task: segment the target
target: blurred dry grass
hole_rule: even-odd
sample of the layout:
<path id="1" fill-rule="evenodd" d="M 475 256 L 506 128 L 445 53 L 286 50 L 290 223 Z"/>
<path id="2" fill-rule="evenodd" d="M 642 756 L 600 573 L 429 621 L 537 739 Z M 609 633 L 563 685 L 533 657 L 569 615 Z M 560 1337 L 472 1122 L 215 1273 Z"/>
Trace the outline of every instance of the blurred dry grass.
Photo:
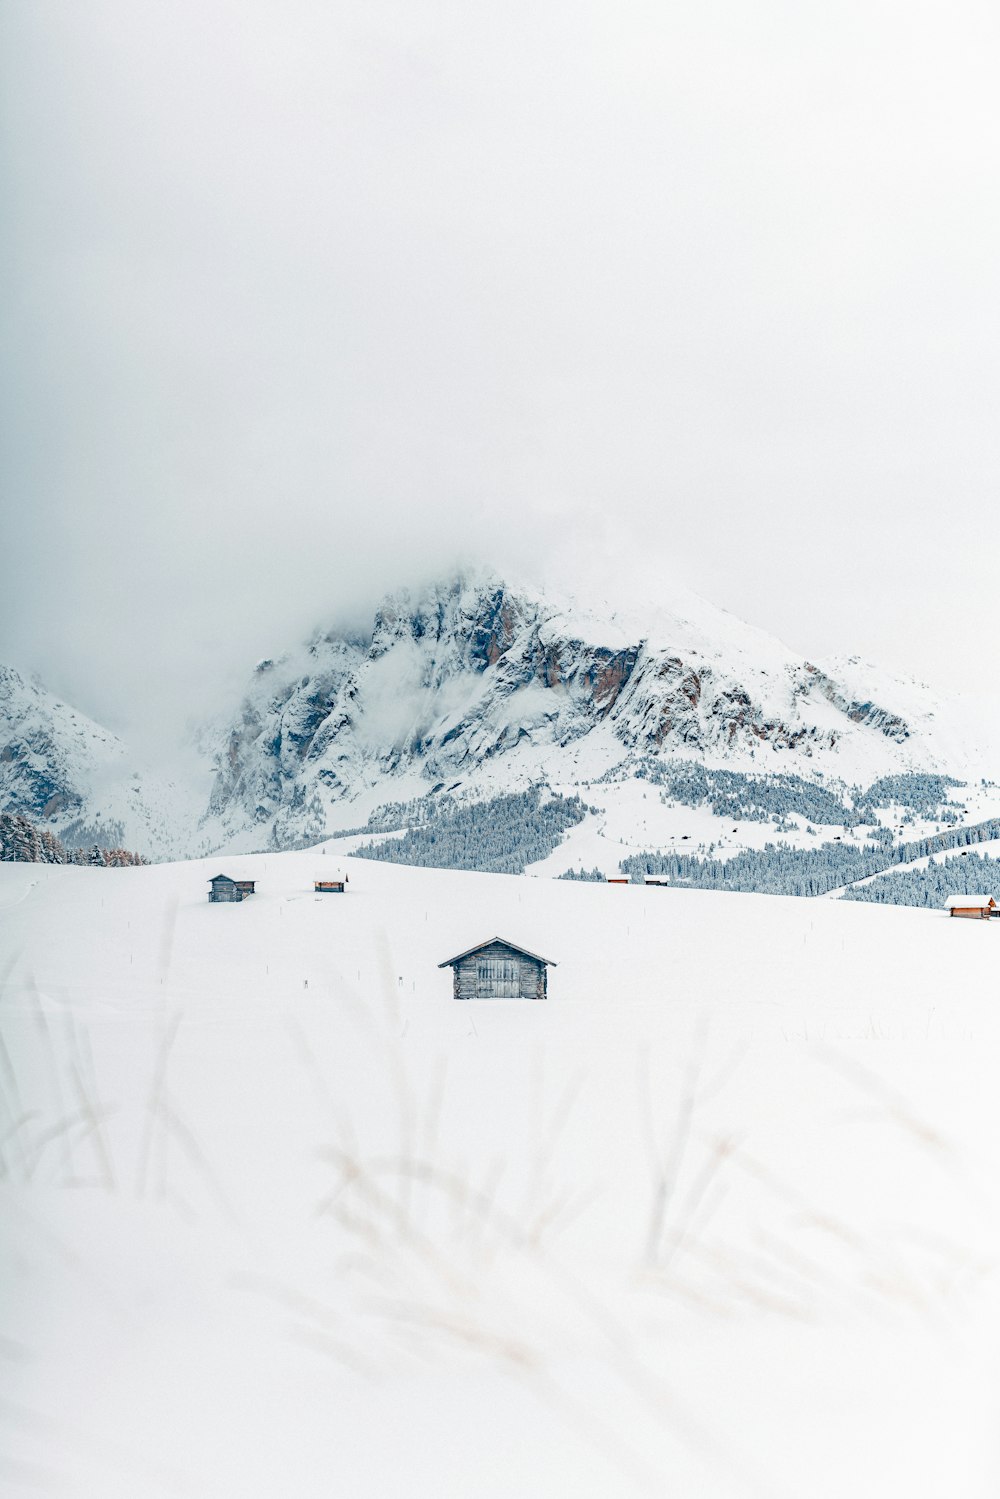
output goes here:
<path id="1" fill-rule="evenodd" d="M 57 1026 L 31 987 L 31 1025 L 18 1024 L 16 1047 L 0 1025 L 0 1173 L 5 1184 L 28 1192 L 42 1183 L 166 1206 L 195 1228 L 220 1218 L 243 1233 L 249 1254 L 219 1285 L 280 1312 L 286 1339 L 355 1377 L 373 1380 L 459 1360 L 515 1380 L 644 1490 L 662 1494 L 665 1477 L 647 1441 L 617 1429 L 566 1372 L 586 1362 L 600 1367 L 644 1422 L 697 1455 L 728 1493 L 774 1494 L 773 1487 L 704 1410 L 691 1409 L 684 1395 L 684 1360 L 673 1352 L 680 1322 L 761 1319 L 816 1325 L 907 1317 L 940 1321 L 974 1302 L 996 1275 L 998 1258 L 921 1216 L 851 1215 L 825 1196 L 822 1176 L 794 1174 L 746 1127 L 719 1127 L 715 1114 L 748 1062 L 746 1046 L 715 1055 L 706 1030 L 696 1033 L 684 1064 L 665 1066 L 646 1048 L 637 1049 L 632 1117 L 618 1120 L 621 1180 L 610 1181 L 587 1163 L 574 1132 L 588 1098 L 588 1075 L 580 1065 L 547 1079 L 544 1053 L 534 1058 L 525 1110 L 530 1121 L 524 1140 L 491 1151 L 456 1131 L 445 1055 L 417 1068 L 401 1041 L 398 997 L 388 948 L 383 952 L 381 1050 L 392 1101 L 391 1135 L 330 1084 L 302 1018 L 285 1018 L 285 1031 L 301 1085 L 327 1123 L 313 1154 L 322 1184 L 302 1215 L 324 1250 L 311 1260 L 283 1259 L 257 1220 L 259 1202 L 225 1179 L 210 1145 L 210 1124 L 196 1129 L 172 1079 L 172 1057 L 185 1019 L 179 1010 L 164 1018 L 141 1107 L 128 1117 L 104 1096 L 87 1028 L 65 1013 Z M 902 1091 L 857 1059 L 826 1046 L 813 1048 L 814 1063 L 836 1081 L 817 1109 L 833 1133 L 847 1121 L 862 1132 L 893 1131 L 897 1155 L 917 1183 L 961 1175 L 962 1152 Z"/>

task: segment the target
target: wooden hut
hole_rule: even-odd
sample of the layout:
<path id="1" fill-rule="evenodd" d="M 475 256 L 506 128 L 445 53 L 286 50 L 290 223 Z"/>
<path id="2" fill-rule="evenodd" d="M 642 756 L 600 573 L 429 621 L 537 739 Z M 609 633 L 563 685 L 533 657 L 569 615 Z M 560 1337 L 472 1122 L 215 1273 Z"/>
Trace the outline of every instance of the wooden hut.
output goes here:
<path id="1" fill-rule="evenodd" d="M 1000 915 L 1000 910 L 994 897 L 985 895 L 956 894 L 948 897 L 944 904 L 951 917 L 957 917 L 975 919 L 987 919 L 995 915 Z"/>
<path id="2" fill-rule="evenodd" d="M 213 903 L 226 902 L 240 902 L 255 893 L 255 880 L 235 880 L 225 875 L 220 874 L 210 879 L 209 901 Z"/>
<path id="3" fill-rule="evenodd" d="M 550 961 L 500 937 L 494 937 L 439 964 L 440 968 L 453 968 L 453 997 L 460 1000 L 481 999 L 545 999 L 547 993 L 546 970 Z"/>
<path id="4" fill-rule="evenodd" d="M 348 882 L 348 875 L 338 874 L 331 877 L 315 878 L 314 883 L 314 892 L 319 893 L 345 893 L 345 889 Z"/>

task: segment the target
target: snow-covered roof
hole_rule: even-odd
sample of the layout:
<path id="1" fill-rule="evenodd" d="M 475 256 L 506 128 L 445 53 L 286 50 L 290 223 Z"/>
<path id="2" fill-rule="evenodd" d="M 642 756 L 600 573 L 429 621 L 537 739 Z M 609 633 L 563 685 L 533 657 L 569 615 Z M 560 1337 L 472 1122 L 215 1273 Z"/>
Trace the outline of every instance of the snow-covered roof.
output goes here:
<path id="1" fill-rule="evenodd" d="M 956 907 L 975 908 L 983 909 L 987 906 L 996 904 L 995 897 L 988 895 L 963 893 L 950 895 L 943 903 L 946 910 Z"/>
<path id="2" fill-rule="evenodd" d="M 499 936 L 494 936 L 478 944 L 439 964 L 439 968 L 449 967 L 493 944 L 498 943 L 518 953 L 550 966 L 557 966 L 556 963 L 530 951 Z"/>

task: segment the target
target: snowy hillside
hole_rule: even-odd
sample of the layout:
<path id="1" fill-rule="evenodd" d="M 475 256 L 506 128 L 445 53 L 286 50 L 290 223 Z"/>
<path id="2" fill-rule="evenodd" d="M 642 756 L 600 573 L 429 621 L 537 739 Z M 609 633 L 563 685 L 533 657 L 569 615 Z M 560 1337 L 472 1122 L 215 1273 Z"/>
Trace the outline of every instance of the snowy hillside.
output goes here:
<path id="1" fill-rule="evenodd" d="M 540 783 L 587 784 L 642 757 L 681 755 L 766 773 L 781 768 L 863 782 L 898 769 L 964 769 L 971 755 L 939 721 L 942 712 L 927 689 L 893 680 L 856 662 L 810 664 L 767 635 L 690 594 L 673 605 L 619 609 L 557 598 L 483 574 L 386 600 L 367 638 L 319 634 L 301 649 L 260 664 L 242 706 L 220 745 L 206 834 L 218 847 L 236 837 L 249 847 L 310 841 L 331 827 L 360 822 L 375 805 L 449 787 L 480 796 Z"/>
<path id="2" fill-rule="evenodd" d="M 126 846 L 153 857 L 167 856 L 190 849 L 196 788 L 178 786 L 141 770 L 122 740 L 11 667 L 0 665 L 0 811 L 18 812 L 49 828 L 72 848 L 97 842 L 105 846 Z"/>
<path id="3" fill-rule="evenodd" d="M 791 840 L 843 836 L 860 792 L 897 773 L 942 773 L 966 783 L 961 805 L 971 819 L 1000 813 L 992 739 L 916 683 L 899 681 L 852 657 L 818 664 L 693 595 L 673 587 L 670 602 L 633 600 L 626 609 L 588 597 L 586 603 L 480 572 L 384 600 L 367 633 L 322 632 L 287 654 L 259 662 L 241 702 L 199 733 L 199 763 L 172 785 L 143 771 L 116 737 L 10 669 L 0 674 L 0 808 L 38 819 L 69 842 L 123 842 L 151 857 L 305 846 L 333 832 L 364 828 L 390 804 L 426 808 L 430 798 L 477 804 L 537 788 L 584 801 L 594 815 L 563 856 L 554 850 L 548 872 L 559 873 L 578 858 L 600 822 L 604 844 L 598 863 L 612 873 L 621 859 L 686 840 L 705 849 L 757 848 L 780 832 Z M 664 780 L 665 767 L 717 767 L 773 786 L 774 820 L 727 809 L 679 810 Z M 790 824 L 777 791 L 797 777 L 799 821 Z M 926 831 L 933 831 L 947 808 L 927 808 Z"/>
<path id="4" fill-rule="evenodd" d="M 311 881 L 340 858 L 322 850 L 115 871 L 0 865 L 2 1134 L 0 1355 L 6 1366 L 0 1453 L 5 1491 L 96 1499 L 407 1495 L 409 1499 L 600 1499 L 675 1494 L 691 1499 L 987 1498 L 998 1489 L 1000 1126 L 993 1063 L 1000 1027 L 995 995 L 1000 923 L 957 923 L 933 912 L 407 869 L 350 860 L 347 895 L 314 897 Z M 547 1002 L 455 1003 L 443 960 L 496 931 L 553 960 Z M 220 870 L 259 882 L 244 905 L 209 906 L 205 881 Z"/>

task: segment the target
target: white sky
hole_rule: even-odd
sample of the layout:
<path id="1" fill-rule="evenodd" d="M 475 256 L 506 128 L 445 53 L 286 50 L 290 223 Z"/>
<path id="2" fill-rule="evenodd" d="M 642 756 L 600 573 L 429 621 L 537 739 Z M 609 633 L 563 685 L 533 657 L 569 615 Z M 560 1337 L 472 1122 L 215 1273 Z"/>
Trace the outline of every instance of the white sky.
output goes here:
<path id="1" fill-rule="evenodd" d="M 367 607 L 386 586 L 448 570 L 461 554 L 517 564 L 540 554 L 608 559 L 609 590 L 628 590 L 631 560 L 640 556 L 809 655 L 852 650 L 958 688 L 981 683 L 995 632 L 1000 386 L 1000 12 L 991 4 L 812 0 L 370 1 L 238 0 L 10 0 L 2 7 L 4 505 L 0 571 L 0 658 L 30 669 L 112 726 L 149 734 L 189 710 L 203 711 L 232 673 L 296 640 L 315 622 Z M 955 653 L 955 637 L 983 642 L 983 652 Z"/>

